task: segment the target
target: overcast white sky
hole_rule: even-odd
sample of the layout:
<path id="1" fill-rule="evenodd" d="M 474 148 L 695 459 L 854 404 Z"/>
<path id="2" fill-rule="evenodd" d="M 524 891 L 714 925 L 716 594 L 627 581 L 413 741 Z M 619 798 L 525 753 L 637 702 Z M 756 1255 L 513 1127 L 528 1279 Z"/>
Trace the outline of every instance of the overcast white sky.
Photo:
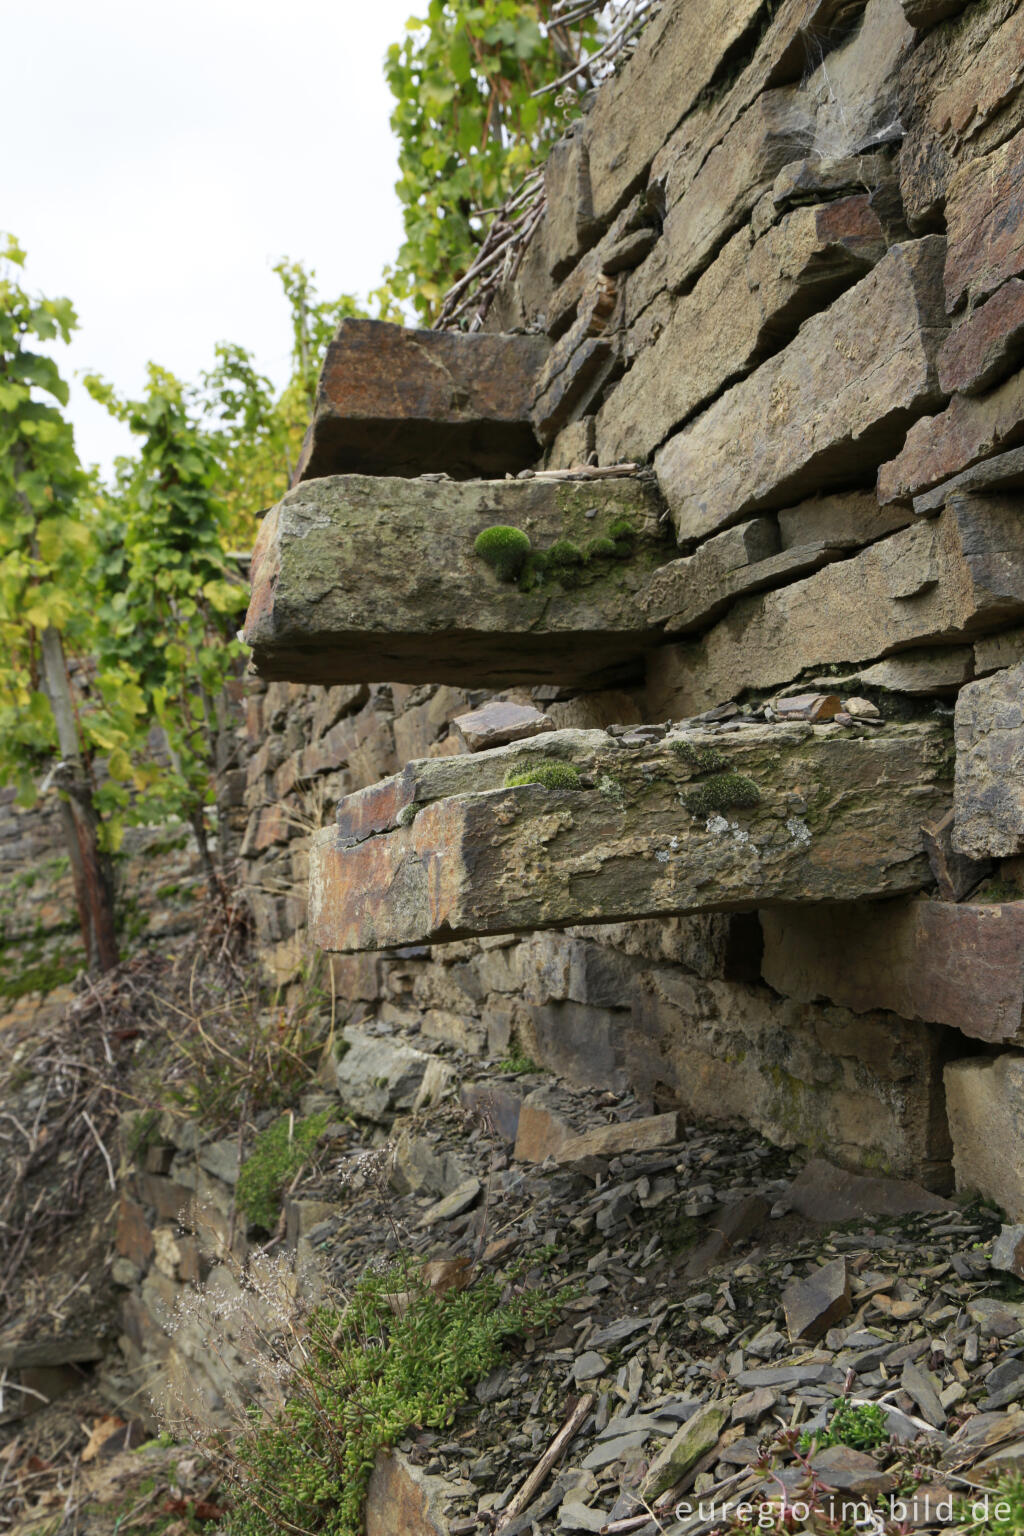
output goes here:
<path id="1" fill-rule="evenodd" d="M 28 252 L 27 287 L 72 298 L 81 322 L 74 344 L 60 353 L 62 370 L 100 371 L 126 394 L 140 390 L 150 358 L 189 380 L 210 364 L 217 340 L 236 341 L 254 350 L 260 368 L 283 383 L 290 341 L 286 306 L 271 265 L 283 255 L 314 267 L 321 296 L 374 287 L 401 240 L 395 144 L 388 125 L 391 98 L 382 76 L 382 57 L 416 9 L 415 0 L 187 0 L 156 7 L 129 0 L 31 0 L 4 8 L 6 146 L 0 176 L 0 229 L 14 233 Z M 130 436 L 77 388 L 72 411 L 81 457 L 105 464 L 131 444 Z"/>

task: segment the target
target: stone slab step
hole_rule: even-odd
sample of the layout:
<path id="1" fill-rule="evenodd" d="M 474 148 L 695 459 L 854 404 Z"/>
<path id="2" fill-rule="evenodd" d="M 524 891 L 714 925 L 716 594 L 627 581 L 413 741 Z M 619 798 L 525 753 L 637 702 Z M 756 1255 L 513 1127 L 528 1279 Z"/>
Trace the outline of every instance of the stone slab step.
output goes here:
<path id="1" fill-rule="evenodd" d="M 540 454 L 530 417 L 534 390 L 550 346 L 546 337 L 536 335 L 464 334 L 413 329 L 378 321 L 346 319 L 330 345 L 318 385 L 313 417 L 300 457 L 295 482 L 344 472 L 410 476 L 441 471 L 455 478 L 513 473 L 531 465 Z"/>
<path id="2" fill-rule="evenodd" d="M 402 775 L 341 802 L 338 826 L 318 833 L 310 858 L 310 922 L 314 941 L 325 950 L 354 951 L 574 924 L 779 904 L 847 900 L 915 892 L 932 882 L 920 824 L 945 813 L 951 800 L 951 739 L 941 724 L 888 727 L 865 739 L 836 727 L 794 723 L 750 726 L 727 735 L 706 728 L 678 729 L 659 742 L 627 742 L 602 732 L 559 731 L 487 753 L 410 763 Z M 559 787 L 518 780 L 538 774 Z"/>
<path id="3" fill-rule="evenodd" d="M 308 481 L 288 494 L 264 519 L 253 558 L 253 592 L 245 629 L 258 672 L 266 678 L 331 684 L 382 681 L 414 683 L 439 682 L 474 688 L 546 683 L 565 685 L 605 680 L 636 667 L 661 634 L 641 608 L 640 595 L 652 571 L 676 553 L 657 491 L 643 476 L 622 475 L 588 480 L 441 481 L 345 475 Z M 514 529 L 518 548 L 506 544 L 490 554 L 476 552 L 478 537 L 493 529 Z"/>

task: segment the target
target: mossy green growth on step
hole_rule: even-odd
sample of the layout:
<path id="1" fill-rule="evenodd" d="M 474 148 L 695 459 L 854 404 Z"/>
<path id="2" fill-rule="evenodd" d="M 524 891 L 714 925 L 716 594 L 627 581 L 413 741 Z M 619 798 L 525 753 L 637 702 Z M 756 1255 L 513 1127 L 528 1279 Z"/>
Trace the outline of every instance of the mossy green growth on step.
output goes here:
<path id="1" fill-rule="evenodd" d="M 606 533 L 590 539 L 584 546 L 567 537 L 558 538 L 547 550 L 533 548 L 527 534 L 514 526 L 494 525 L 483 530 L 474 541 L 474 553 L 488 563 L 502 582 L 517 583 L 523 593 L 531 592 L 549 582 L 557 582 L 564 590 L 573 590 L 581 586 L 589 575 L 597 576 L 610 562 L 627 560 L 633 555 L 638 535 L 634 522 L 629 517 L 619 517 L 613 520 Z"/>
<path id="2" fill-rule="evenodd" d="M 756 806 L 761 800 L 760 792 L 754 782 L 746 776 L 736 773 L 719 773 L 699 784 L 684 798 L 684 804 L 694 817 L 704 817 L 730 809 L 749 808 Z"/>
<path id="3" fill-rule="evenodd" d="M 531 553 L 531 543 L 528 535 L 516 527 L 505 525 L 494 525 L 483 530 L 474 541 L 474 552 L 489 564 L 502 581 L 513 582 L 518 579 Z"/>
<path id="4" fill-rule="evenodd" d="M 548 759 L 540 761 L 535 765 L 529 767 L 510 770 L 505 779 L 505 788 L 537 784 L 549 789 L 581 789 L 580 773 L 573 764 Z"/>
<path id="5" fill-rule="evenodd" d="M 668 743 L 671 750 L 689 767 L 700 774 L 715 774 L 724 773 L 728 768 L 728 758 L 716 748 L 676 739 Z"/>

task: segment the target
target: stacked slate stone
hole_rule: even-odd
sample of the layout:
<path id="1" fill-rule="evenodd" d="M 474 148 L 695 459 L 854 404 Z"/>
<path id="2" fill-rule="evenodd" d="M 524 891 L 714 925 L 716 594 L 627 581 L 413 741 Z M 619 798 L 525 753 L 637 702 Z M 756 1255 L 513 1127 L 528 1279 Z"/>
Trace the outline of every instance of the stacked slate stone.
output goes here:
<path id="1" fill-rule="evenodd" d="M 301 962 L 307 873 L 312 939 L 330 953 L 337 995 L 383 1028 L 414 1028 L 485 1056 L 517 1048 L 581 1084 L 630 1090 L 698 1117 L 741 1118 L 781 1144 L 804 1146 L 846 1164 L 980 1192 L 1024 1219 L 1024 789 L 1024 372 L 1024 7 L 1015 0 L 666 0 L 636 49 L 547 163 L 547 214 L 477 333 L 430 333 L 346 320 L 330 349 L 297 484 L 267 518 L 255 553 L 248 634 L 260 678 L 250 702 L 246 858 L 267 963 L 285 980 Z"/>

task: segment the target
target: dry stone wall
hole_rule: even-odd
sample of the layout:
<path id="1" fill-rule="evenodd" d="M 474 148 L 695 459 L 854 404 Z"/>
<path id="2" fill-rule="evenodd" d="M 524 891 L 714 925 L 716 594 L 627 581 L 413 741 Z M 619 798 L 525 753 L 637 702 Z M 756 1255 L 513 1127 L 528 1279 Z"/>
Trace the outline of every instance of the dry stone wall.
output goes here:
<path id="1" fill-rule="evenodd" d="M 527 1054 L 577 1083 L 637 1092 L 656 1108 L 746 1120 L 780 1142 L 821 1150 L 845 1164 L 982 1190 L 1024 1217 L 1024 1150 L 1014 1098 L 1024 1040 L 1020 949 L 1024 634 L 1024 6 L 1015 0 L 727 0 L 666 0 L 627 61 L 548 160 L 546 213 L 474 334 L 407 333 L 346 321 L 330 351 L 298 485 L 266 521 L 256 552 L 249 632 L 259 673 L 246 708 L 245 873 L 269 972 L 286 985 L 310 959 L 306 883 L 313 868 L 313 921 L 341 1008 L 360 1030 L 417 1032 L 476 1055 Z M 497 523 L 527 536 L 519 565 L 488 569 L 473 541 Z M 520 708 L 488 725 L 456 724 L 494 696 Z M 562 765 L 561 781 L 505 784 L 542 761 Z"/>

